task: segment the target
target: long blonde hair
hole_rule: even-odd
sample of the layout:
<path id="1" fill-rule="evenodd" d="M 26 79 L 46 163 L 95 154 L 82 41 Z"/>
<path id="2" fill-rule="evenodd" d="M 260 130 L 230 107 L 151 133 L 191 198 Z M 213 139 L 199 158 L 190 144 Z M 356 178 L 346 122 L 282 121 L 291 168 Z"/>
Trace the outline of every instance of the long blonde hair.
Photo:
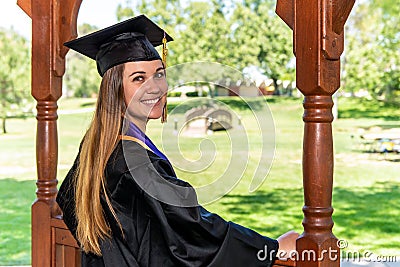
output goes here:
<path id="1" fill-rule="evenodd" d="M 100 87 L 99 94 L 93 119 L 84 137 L 80 153 L 78 169 L 75 176 L 75 188 L 77 229 L 76 234 L 82 248 L 86 253 L 90 252 L 97 255 L 101 255 L 99 240 L 111 236 L 110 226 L 106 221 L 100 199 L 101 193 L 105 197 L 107 204 L 122 231 L 122 228 L 111 205 L 106 189 L 104 173 L 107 162 L 118 142 L 118 137 L 121 132 L 123 115 L 126 109 L 124 98 L 123 84 L 122 79 L 125 65 L 121 64 L 109 69 L 104 75 Z"/>

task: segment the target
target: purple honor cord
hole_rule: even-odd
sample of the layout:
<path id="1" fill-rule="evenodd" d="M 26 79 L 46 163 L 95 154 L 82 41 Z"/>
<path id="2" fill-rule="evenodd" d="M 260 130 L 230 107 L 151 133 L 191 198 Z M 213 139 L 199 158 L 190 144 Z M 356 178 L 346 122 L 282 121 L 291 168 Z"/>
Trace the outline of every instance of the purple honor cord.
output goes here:
<path id="1" fill-rule="evenodd" d="M 136 138 L 145 143 L 146 146 L 155 154 L 159 157 L 167 161 L 169 161 L 167 157 L 156 147 L 149 137 L 138 128 L 133 122 L 129 122 L 129 127 L 127 132 L 126 135 Z"/>

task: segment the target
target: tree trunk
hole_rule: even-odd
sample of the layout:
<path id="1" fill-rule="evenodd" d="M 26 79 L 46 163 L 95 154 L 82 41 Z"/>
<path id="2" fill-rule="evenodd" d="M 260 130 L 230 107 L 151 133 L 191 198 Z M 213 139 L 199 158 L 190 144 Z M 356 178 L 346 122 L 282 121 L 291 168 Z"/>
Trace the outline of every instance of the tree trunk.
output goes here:
<path id="1" fill-rule="evenodd" d="M 6 117 L 8 116 L 4 115 L 2 119 L 2 123 L 3 133 L 6 134 L 7 133 L 6 126 Z"/>
<path id="2" fill-rule="evenodd" d="M 273 78 L 272 79 L 273 81 L 274 91 L 273 95 L 279 95 L 277 96 L 281 95 L 281 94 L 278 83 L 277 84 L 277 79 Z"/>

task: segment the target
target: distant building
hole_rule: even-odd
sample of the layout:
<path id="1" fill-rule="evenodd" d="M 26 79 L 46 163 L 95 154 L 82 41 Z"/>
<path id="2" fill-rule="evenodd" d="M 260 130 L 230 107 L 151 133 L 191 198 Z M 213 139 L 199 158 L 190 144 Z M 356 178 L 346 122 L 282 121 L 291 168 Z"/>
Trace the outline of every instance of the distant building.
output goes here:
<path id="1" fill-rule="evenodd" d="M 240 80 L 236 81 L 227 80 L 219 82 L 215 89 L 214 94 L 216 96 L 235 96 L 250 97 L 254 97 L 264 95 L 270 95 L 274 92 L 273 86 L 271 87 L 272 82 L 266 81 L 262 81 L 258 86 L 250 80 L 246 80 L 244 81 Z"/>
<path id="2" fill-rule="evenodd" d="M 292 95 L 293 85 L 295 89 L 295 82 L 285 81 L 278 81 L 278 90 L 275 89 L 272 79 L 260 79 L 254 82 L 248 79 L 244 80 L 236 80 L 227 79 L 218 81 L 215 85 L 211 85 L 211 93 L 215 96 L 231 96 L 254 97 L 265 95 L 279 95 L 283 94 L 288 95 Z M 209 85 L 186 85 L 175 88 L 170 92 L 181 92 L 180 97 L 185 98 L 185 97 L 210 95 L 210 90 Z"/>

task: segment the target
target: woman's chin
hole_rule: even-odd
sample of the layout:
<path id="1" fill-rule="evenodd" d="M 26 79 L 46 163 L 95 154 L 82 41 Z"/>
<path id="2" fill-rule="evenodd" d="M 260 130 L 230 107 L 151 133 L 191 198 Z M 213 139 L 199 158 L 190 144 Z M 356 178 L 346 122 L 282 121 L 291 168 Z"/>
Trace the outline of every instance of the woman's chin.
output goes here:
<path id="1" fill-rule="evenodd" d="M 160 119 L 162 115 L 162 113 L 160 112 L 156 112 L 158 113 L 150 113 L 148 117 L 149 121 L 151 119 Z"/>

